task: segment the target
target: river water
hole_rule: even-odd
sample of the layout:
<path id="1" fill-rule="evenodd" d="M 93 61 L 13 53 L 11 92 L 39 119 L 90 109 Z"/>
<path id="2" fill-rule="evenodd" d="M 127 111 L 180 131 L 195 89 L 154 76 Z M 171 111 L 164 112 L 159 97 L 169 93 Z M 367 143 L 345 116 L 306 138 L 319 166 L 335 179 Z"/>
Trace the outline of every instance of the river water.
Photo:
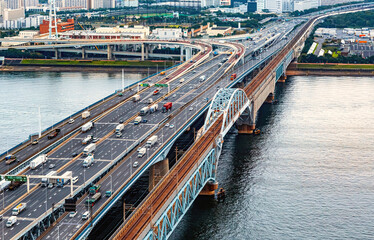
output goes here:
<path id="1" fill-rule="evenodd" d="M 225 138 L 224 147 L 219 163 L 217 176 L 220 186 L 226 189 L 227 196 L 224 203 L 216 203 L 213 199 L 199 197 L 185 216 L 171 237 L 172 240 L 197 239 L 348 239 L 374 239 L 374 162 L 373 157 L 374 135 L 374 78 L 336 77 L 308 77 L 290 77 L 285 84 L 277 84 L 276 98 L 278 104 L 266 105 L 259 112 L 257 127 L 261 128 L 262 134 L 257 136 L 237 135 L 234 129 Z M 30 134 L 38 130 L 37 107 L 41 107 L 43 128 L 96 101 L 121 87 L 120 74 L 76 73 L 40 73 L 0 73 L 0 80 L 0 152 L 22 141 Z M 125 78 L 128 84 L 144 77 L 140 74 L 126 74 Z"/>
<path id="2" fill-rule="evenodd" d="M 264 133 L 259 136 L 247 136 L 231 133 L 225 139 L 223 152 L 220 158 L 217 178 L 220 184 L 227 192 L 226 202 L 220 203 L 201 197 L 197 199 L 172 235 L 172 240 L 197 239 L 313 239 L 374 239 L 374 160 L 373 156 L 374 144 L 374 78 L 338 77 L 308 77 L 290 77 L 285 84 L 277 84 L 276 98 L 280 102 L 272 105 L 265 105 L 260 112 L 257 126 Z"/>
<path id="3" fill-rule="evenodd" d="M 38 106 L 41 110 L 42 122 L 42 130 L 56 123 L 83 108 L 97 101 L 121 88 L 122 84 L 121 77 L 121 70 L 117 73 L 100 73 L 78 72 L 15 72 L 11 73 L 5 72 L 0 73 L 0 94 L 1 98 L 0 105 L 0 153 L 3 152 L 28 138 L 29 134 L 34 133 L 39 131 Z M 146 74 L 140 73 L 125 73 L 125 85 L 128 85 L 147 76 Z"/>

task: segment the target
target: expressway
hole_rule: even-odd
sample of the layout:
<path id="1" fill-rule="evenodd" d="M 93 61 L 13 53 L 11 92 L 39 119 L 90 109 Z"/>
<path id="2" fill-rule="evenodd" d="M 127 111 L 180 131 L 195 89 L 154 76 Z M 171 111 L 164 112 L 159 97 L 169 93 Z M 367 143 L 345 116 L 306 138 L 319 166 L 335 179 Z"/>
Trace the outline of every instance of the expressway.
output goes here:
<path id="1" fill-rule="evenodd" d="M 201 74 L 211 75 L 217 70 L 218 62 L 223 60 L 227 56 L 221 55 L 213 59 L 190 71 L 183 76 L 187 80 L 181 87 L 179 82 L 169 79 L 171 93 L 168 100 L 173 102 L 173 110 L 168 113 L 162 113 L 159 111 L 147 117 L 147 123 L 143 123 L 139 125 L 135 125 L 127 119 L 133 119 L 138 113 L 140 109 L 146 105 L 148 99 L 159 97 L 159 106 L 167 101 L 158 96 L 167 94 L 167 89 L 162 89 L 160 94 L 157 96 L 153 96 L 153 92 L 156 88 L 145 88 L 139 92 L 141 99 L 139 102 L 125 101 L 115 109 L 104 115 L 95 121 L 95 127 L 88 132 L 84 133 L 79 132 L 69 139 L 60 147 L 49 153 L 49 157 L 48 164 L 55 164 L 54 170 L 58 169 L 60 175 L 67 171 L 73 171 L 73 176 L 78 176 L 79 180 L 74 185 L 74 190 L 90 181 L 99 171 L 107 166 L 125 149 L 129 148 L 131 144 L 135 142 L 166 117 L 182 106 L 184 105 L 185 98 L 194 96 L 196 90 L 195 85 L 201 84 L 199 80 Z M 20 201 L 19 199 L 25 191 L 26 186 L 22 186 L 16 190 L 11 194 L 5 191 L 4 204 L 10 206 L 17 202 L 25 202 L 28 206 L 26 210 L 20 213 L 18 222 L 14 227 L 5 229 L 4 235 L 8 238 L 12 237 L 23 229 L 36 219 L 42 215 L 46 210 L 51 208 L 52 203 L 56 203 L 69 196 L 70 187 L 52 189 L 37 187 L 39 180 L 31 180 L 31 186 L 37 188 Z M 83 159 L 80 154 L 76 157 L 72 157 L 72 153 L 81 153 L 85 145 L 82 145 L 81 140 L 89 134 L 92 134 L 99 138 L 94 156 L 96 161 L 94 165 L 88 168 L 83 168 L 82 163 Z M 126 124 L 123 137 L 117 139 L 112 132 L 121 119 L 124 119 Z M 34 170 L 27 169 L 23 174 L 28 175 L 36 175 L 45 174 L 50 171 L 45 165 L 42 165 Z M 4 213 L 4 219 L 7 219 L 11 214 L 10 209 Z"/>
<path id="2" fill-rule="evenodd" d="M 117 105 L 132 95 L 136 88 L 135 86 L 125 90 L 123 97 L 119 98 L 114 94 L 106 99 L 104 99 L 89 107 L 91 115 L 88 119 L 82 119 L 79 112 L 71 116 L 75 121 L 71 124 L 69 124 L 69 118 L 68 118 L 61 122 L 54 125 L 53 128 L 59 128 L 61 131 L 58 136 L 52 139 L 48 139 L 48 135 L 51 129 L 42 132 L 42 137 L 38 139 L 39 143 L 35 145 L 31 145 L 31 141 L 27 141 L 13 150 L 3 153 L 0 157 L 0 173 L 5 174 L 23 162 L 57 141 L 74 130 L 78 128 L 85 123 L 96 117 L 100 114 Z M 195 62 L 187 62 L 178 67 L 167 70 L 165 76 L 156 75 L 148 79 L 147 82 L 152 83 L 158 82 L 166 77 L 169 79 L 173 79 L 196 64 L 209 54 L 209 49 L 203 54 L 197 54 L 191 59 Z M 17 157 L 17 162 L 7 165 L 3 159 L 8 154 L 12 154 Z M 201 43 L 196 44 L 202 49 L 204 48 L 208 48 L 209 44 Z"/>
<path id="3" fill-rule="evenodd" d="M 183 77 L 185 81 L 180 85 L 177 77 L 184 71 L 177 73 L 171 78 L 155 77 L 152 81 L 162 80 L 170 83 L 170 88 L 172 92 L 165 101 L 164 96 L 158 98 L 160 106 L 169 101 L 173 102 L 173 109 L 167 113 L 158 112 L 142 117 L 148 121 L 139 125 L 133 125 L 132 121 L 142 107 L 146 105 L 147 98 L 155 98 L 152 94 L 155 88 L 143 88 L 140 94 L 142 100 L 140 102 L 122 101 L 118 106 L 99 117 L 95 122 L 95 127 L 87 133 L 76 133 L 60 147 L 52 151 L 49 155 L 48 164 L 52 163 L 56 164 L 54 170 L 58 169 L 60 175 L 67 171 L 73 171 L 73 176 L 80 178 L 74 185 L 74 190 L 84 187 L 97 177 L 99 171 L 105 168 L 124 152 L 130 151 L 131 146 L 148 136 L 153 129 L 158 129 L 159 140 L 156 146 L 148 149 L 146 156 L 138 159 L 136 149 L 127 155 L 126 159 L 113 169 L 112 173 L 102 179 L 102 192 L 109 190 L 115 190 L 131 179 L 136 169 L 132 167 L 134 162 L 138 160 L 141 169 L 149 161 L 149 157 L 159 150 L 159 147 L 172 138 L 191 116 L 201 111 L 216 92 L 218 86 L 227 86 L 231 85 L 230 76 L 226 74 L 224 78 L 219 79 L 235 60 L 235 54 L 225 63 L 221 67 L 219 63 L 230 56 L 223 54 L 206 61 L 191 71 L 187 71 Z M 26 186 L 22 186 L 10 194 L 6 191 L 2 196 L 5 206 L 13 206 L 21 201 L 27 203 L 27 209 L 20 213 L 17 224 L 10 228 L 3 228 L 5 238 L 20 237 L 22 230 L 26 229 L 52 207 L 52 203 L 58 203 L 69 195 L 70 187 L 48 189 L 39 187 L 40 180 L 31 180 L 32 191 L 29 195 L 22 197 L 26 190 Z M 80 141 L 89 134 L 93 134 L 99 139 L 94 156 L 96 162 L 90 167 L 84 169 L 82 165 L 83 159 L 80 154 L 76 157 L 72 157 L 72 153 L 81 153 L 84 147 Z M 59 229 L 61 236 L 68 236 L 85 223 L 80 218 L 84 208 L 82 201 L 76 218 L 63 220 Z M 113 131 L 120 120 L 124 120 L 126 124 L 123 135 L 120 139 L 115 137 Z M 45 174 L 50 171 L 45 164 L 34 170 L 27 170 L 22 174 L 31 175 Z M 242 54 L 246 51 L 241 45 L 236 44 L 231 46 Z M 251 61 L 238 70 L 238 74 L 243 72 L 255 62 Z M 94 213 L 106 202 L 102 199 L 93 208 Z M 58 233 L 54 230 L 44 237 L 47 239 Z M 8 218 L 11 214 L 9 208 L 4 214 L 4 219 Z M 166 121 L 175 127 L 163 127 Z M 189 69 L 194 62 L 188 62 L 185 67 Z M 202 74 L 206 77 L 206 81 L 199 81 Z M 162 95 L 166 94 L 166 89 L 162 89 Z M 126 92 L 130 96 L 135 90 Z M 189 102 L 189 107 L 182 108 Z M 206 50 L 208 54 L 211 49 Z M 121 99 L 119 96 L 114 99 Z M 200 58 L 194 60 L 198 62 Z M 127 96 L 121 98 L 126 99 Z"/>
<path id="4" fill-rule="evenodd" d="M 222 78 L 218 78 L 222 75 L 216 73 L 204 83 L 199 85 L 194 94 L 191 90 L 198 84 L 197 79 L 192 79 L 190 82 L 186 83 L 187 91 L 185 95 L 180 97 L 177 102 L 188 103 L 188 107 L 185 107 L 167 122 L 164 122 L 155 134 L 161 139 L 156 146 L 150 149 L 147 153 L 147 159 L 138 159 L 136 150 L 128 154 L 122 165 L 111 172 L 109 176 L 104 177 L 101 182 L 102 187 L 101 192 L 103 193 L 108 190 L 119 189 L 117 187 L 126 185 L 134 174 L 134 169 L 131 167 L 134 161 L 138 161 L 140 165 L 145 165 L 150 157 L 158 150 L 162 147 L 163 144 L 169 142 L 190 120 L 194 115 L 200 113 L 209 103 L 208 99 L 210 100 L 214 95 L 218 87 L 228 87 L 234 83 L 230 79 L 230 74 L 226 75 Z M 67 215 L 65 215 L 61 221 L 50 232 L 43 237 L 43 239 L 52 239 L 59 236 L 63 238 L 70 238 L 75 237 L 74 234 L 75 230 L 87 224 L 87 221 L 80 220 L 82 215 L 87 209 L 84 204 L 84 201 L 81 201 L 77 209 L 78 215 L 72 218 Z M 110 200 L 106 199 L 101 199 L 95 205 L 92 210 L 94 214 L 106 204 Z M 239 68 L 237 73 L 240 74 L 247 70 L 255 62 L 248 62 L 246 65 Z M 191 100 L 191 96 L 196 96 L 197 93 L 203 93 L 196 98 Z M 164 124 L 167 123 L 175 127 L 171 129 Z M 222 66 L 223 69 L 228 66 Z M 277 49 L 282 46 L 280 44 Z M 173 113 L 177 110 L 173 109 Z M 192 86 L 187 86 L 192 83 Z"/>

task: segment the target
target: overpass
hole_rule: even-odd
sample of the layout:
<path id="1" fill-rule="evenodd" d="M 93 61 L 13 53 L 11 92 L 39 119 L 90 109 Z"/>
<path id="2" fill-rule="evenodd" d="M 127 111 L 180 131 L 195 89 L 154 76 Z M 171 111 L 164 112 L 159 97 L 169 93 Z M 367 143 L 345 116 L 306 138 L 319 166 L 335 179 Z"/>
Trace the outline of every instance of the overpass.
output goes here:
<path id="1" fill-rule="evenodd" d="M 215 180 L 217 165 L 225 135 L 232 126 L 236 123 L 239 133 L 251 134 L 255 127 L 256 113 L 264 102 L 271 102 L 274 97 L 274 90 L 276 82 L 285 80 L 285 70 L 291 60 L 298 56 L 305 40 L 319 20 L 336 13 L 330 13 L 325 15 L 312 17 L 307 23 L 297 29 L 294 35 L 280 51 L 275 54 L 265 67 L 242 88 L 222 88 L 215 95 L 209 107 L 201 132 L 201 136 L 197 138 L 184 155 L 142 202 L 111 237 L 111 239 L 167 239 L 171 234 L 193 202 L 199 194 L 206 195 L 214 194 L 217 187 Z"/>
<path id="2" fill-rule="evenodd" d="M 41 153 L 48 153 L 49 162 L 55 163 L 60 175 L 69 170 L 80 179 L 73 185 L 73 194 L 78 203 L 77 211 L 80 215 L 87 210 L 85 203 L 88 188 L 95 183 L 101 184 L 103 192 L 113 189 L 113 196 L 99 201 L 90 209 L 91 217 L 89 221 L 82 221 L 78 218 L 69 219 L 63 207 L 64 200 L 70 195 L 70 188 L 41 188 L 38 181 L 31 181 L 32 188 L 28 194 L 24 185 L 11 192 L 3 193 L 4 209 L 2 213 L 5 219 L 9 218 L 12 207 L 21 202 L 27 202 L 28 208 L 18 216 L 18 225 L 3 231 L 7 239 L 34 239 L 38 237 L 46 239 L 59 237 L 81 239 L 86 238 L 92 229 L 143 173 L 150 169 L 154 174 L 150 185 L 151 193 L 136 209 L 134 213 L 115 234 L 116 238 L 125 238 L 129 236 L 144 237 L 167 236 L 175 227 L 201 190 L 210 195 L 214 189 L 215 168 L 223 142 L 223 138 L 232 125 L 237 121 L 240 133 L 251 133 L 255 126 L 256 112 L 265 100 L 272 101 L 276 81 L 284 76 L 284 70 L 292 59 L 300 52 L 303 42 L 318 17 L 311 20 L 305 25 L 289 32 L 295 26 L 291 25 L 285 31 L 290 33 L 288 38 L 279 39 L 253 59 L 243 60 L 252 51 L 239 44 L 213 42 L 209 43 L 199 42 L 205 50 L 195 55 L 192 62 L 186 62 L 167 71 L 166 75 L 157 74 L 140 82 L 149 83 L 140 88 L 137 84 L 126 89 L 121 89 L 123 96 L 114 94 L 93 105 L 91 111 L 93 116 L 88 119 L 80 119 L 80 112 L 75 115 L 75 128 L 65 120 L 60 123 L 63 136 L 52 143 L 47 138 L 48 131 L 41 138 L 45 143 L 43 151 L 25 155 L 33 150 L 31 145 L 25 143 L 23 154 L 18 156 L 24 157 L 21 163 L 9 171 L 5 171 L 6 165 L 0 167 L 5 174 L 42 175 L 47 172 L 43 165 L 33 170 L 28 167 L 31 159 Z M 194 121 L 202 116 L 207 111 L 204 127 L 199 133 L 194 143 L 170 171 L 166 157 L 176 139 L 191 126 Z M 172 100 L 173 106 L 171 110 L 164 113 L 160 111 L 144 116 L 148 121 L 134 126 L 133 121 L 142 107 L 147 105 L 150 97 L 160 105 Z M 99 138 L 94 156 L 96 161 L 90 168 L 82 168 L 83 157 L 81 153 L 84 147 L 81 142 L 90 133 Z M 137 158 L 137 148 L 144 146 L 149 138 L 156 135 L 160 138 L 156 145 L 147 149 L 146 156 Z M 231 49 L 231 53 L 223 53 L 217 56 L 211 56 L 212 44 Z M 124 135 L 120 138 L 115 138 L 114 129 L 122 120 L 125 126 Z M 87 133 L 80 132 L 80 126 L 88 121 L 95 121 L 95 127 Z M 151 94 L 155 89 L 151 84 L 168 84 L 169 92 L 162 88 L 160 95 Z M 142 99 L 138 102 L 133 102 L 131 97 L 137 92 Z M 238 78 L 231 80 L 232 73 L 237 73 Z M 231 88 L 240 85 L 244 90 Z M 138 162 L 139 167 L 133 167 L 133 162 Z M 172 181 L 170 185 L 165 183 L 165 179 Z M 213 182 L 203 190 L 209 181 Z M 159 184 L 163 174 L 167 174 Z M 222 89 L 217 92 L 218 85 Z"/>

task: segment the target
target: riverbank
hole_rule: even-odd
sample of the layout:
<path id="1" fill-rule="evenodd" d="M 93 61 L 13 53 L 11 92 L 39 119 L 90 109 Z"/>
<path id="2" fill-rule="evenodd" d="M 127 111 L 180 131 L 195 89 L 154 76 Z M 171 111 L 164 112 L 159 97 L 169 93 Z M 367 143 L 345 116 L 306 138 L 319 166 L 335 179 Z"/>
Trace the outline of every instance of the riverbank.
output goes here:
<path id="1" fill-rule="evenodd" d="M 346 64 L 324 63 L 291 63 L 287 69 L 286 75 L 291 76 L 306 76 L 310 75 L 323 76 L 374 76 L 374 64 Z"/>
<path id="2" fill-rule="evenodd" d="M 176 62 L 170 61 L 147 61 L 131 60 L 125 61 L 103 60 L 65 60 L 43 59 L 9 59 L 7 58 L 4 63 L 4 65 L 0 67 L 0 71 L 6 72 L 10 72 L 15 71 L 19 72 L 23 71 L 30 72 L 46 71 L 51 72 L 80 72 L 84 71 L 97 72 L 117 72 L 121 69 L 125 69 L 126 72 L 148 72 L 153 73 L 172 66 L 176 64 Z"/>

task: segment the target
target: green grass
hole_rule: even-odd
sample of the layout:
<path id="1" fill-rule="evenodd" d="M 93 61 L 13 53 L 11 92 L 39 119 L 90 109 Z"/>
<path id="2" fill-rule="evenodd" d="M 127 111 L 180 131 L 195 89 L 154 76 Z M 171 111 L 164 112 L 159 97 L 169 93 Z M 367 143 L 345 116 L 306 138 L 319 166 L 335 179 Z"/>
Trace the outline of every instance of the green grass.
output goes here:
<path id="1" fill-rule="evenodd" d="M 158 65 L 159 67 L 163 67 L 165 63 L 164 62 L 142 61 L 111 61 L 89 60 L 51 60 L 45 59 L 47 60 L 41 59 L 25 59 L 21 61 L 21 64 L 26 65 L 49 65 L 82 66 L 108 66 L 108 67 L 112 66 L 117 67 L 117 66 L 132 67 L 155 67 Z M 169 67 L 173 65 L 173 62 L 169 61 L 167 61 L 165 66 Z"/>
<path id="2" fill-rule="evenodd" d="M 345 69 L 356 69 L 358 70 L 362 69 L 366 69 L 370 70 L 373 69 L 374 71 L 374 64 L 359 64 L 345 65 L 327 64 L 298 64 L 297 67 L 299 69 L 334 69 L 338 70 Z"/>

